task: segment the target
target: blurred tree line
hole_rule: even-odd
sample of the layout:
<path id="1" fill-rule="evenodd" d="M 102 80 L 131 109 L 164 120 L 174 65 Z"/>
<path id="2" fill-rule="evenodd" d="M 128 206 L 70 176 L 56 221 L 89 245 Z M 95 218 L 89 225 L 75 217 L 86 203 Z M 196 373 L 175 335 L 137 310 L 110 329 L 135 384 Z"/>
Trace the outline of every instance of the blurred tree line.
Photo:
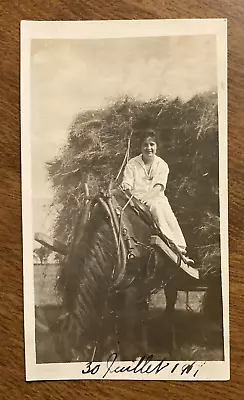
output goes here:
<path id="1" fill-rule="evenodd" d="M 48 261 L 49 257 L 52 252 L 50 249 L 42 245 L 42 246 L 39 247 L 34 249 L 33 251 L 33 255 L 34 261 L 37 265 L 38 264 L 44 265 L 48 263 Z"/>

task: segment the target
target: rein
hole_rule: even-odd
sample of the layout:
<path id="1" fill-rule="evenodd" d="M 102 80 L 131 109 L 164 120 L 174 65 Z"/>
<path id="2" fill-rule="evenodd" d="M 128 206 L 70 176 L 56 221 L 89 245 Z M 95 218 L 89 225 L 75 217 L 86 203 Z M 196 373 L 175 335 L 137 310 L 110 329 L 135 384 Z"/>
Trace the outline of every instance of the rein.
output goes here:
<path id="1" fill-rule="evenodd" d="M 119 272 L 120 270 L 119 276 L 115 278 L 115 282 L 113 284 L 114 287 L 117 287 L 121 281 L 124 276 L 126 267 L 127 259 L 127 254 L 126 249 L 125 242 L 122 237 L 122 240 L 120 240 L 120 233 L 119 222 L 111 201 L 111 198 L 107 198 L 106 201 L 104 198 L 100 197 L 98 200 L 101 205 L 105 211 L 109 219 L 116 247 L 117 259 L 117 265 Z M 112 279 L 114 279 L 115 273 L 115 265 L 113 269 Z"/>

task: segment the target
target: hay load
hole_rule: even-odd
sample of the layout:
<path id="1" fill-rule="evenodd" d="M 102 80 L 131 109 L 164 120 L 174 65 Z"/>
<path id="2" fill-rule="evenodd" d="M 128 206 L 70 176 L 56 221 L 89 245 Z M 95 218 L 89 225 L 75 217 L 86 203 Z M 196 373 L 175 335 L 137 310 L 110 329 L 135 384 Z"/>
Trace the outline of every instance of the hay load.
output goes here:
<path id="1" fill-rule="evenodd" d="M 69 130 L 68 139 L 59 156 L 49 162 L 48 167 L 49 177 L 55 192 L 54 203 L 60 210 L 55 225 L 55 237 L 67 243 L 71 240 L 78 210 L 82 208 L 84 192 L 84 185 L 87 180 L 92 194 L 96 193 L 100 189 L 106 187 L 111 179 L 115 178 L 121 165 L 126 149 L 128 135 L 133 131 L 129 157 L 135 156 L 138 152 L 138 145 L 140 133 L 146 128 L 153 128 L 157 133 L 160 141 L 158 153 L 169 165 L 170 171 L 167 189 L 167 195 L 184 233 L 189 247 L 189 251 L 199 262 L 207 274 L 219 274 L 220 265 L 219 252 L 219 213 L 218 180 L 218 138 L 217 95 L 211 93 L 196 97 L 185 103 L 178 99 L 171 100 L 161 97 L 149 102 L 142 102 L 126 97 L 113 102 L 105 109 L 81 112 L 75 118 Z"/>
<path id="2" fill-rule="evenodd" d="M 219 190 L 218 113 L 218 99 L 216 93 L 207 93 L 203 95 L 197 95 L 187 102 L 183 102 L 178 97 L 174 100 L 162 97 L 146 102 L 142 102 L 128 97 L 119 99 L 109 104 L 107 108 L 97 110 L 80 112 L 75 117 L 70 127 L 66 143 L 58 156 L 47 164 L 48 172 L 54 191 L 54 205 L 59 211 L 55 224 L 55 238 L 68 244 L 71 240 L 78 213 L 83 208 L 84 186 L 87 181 L 92 195 L 102 189 L 106 188 L 110 181 L 116 177 L 124 157 L 127 146 L 128 137 L 132 131 L 132 137 L 130 149 L 130 158 L 138 154 L 139 138 L 144 129 L 149 128 L 156 130 L 160 142 L 158 150 L 158 154 L 168 163 L 170 170 L 167 189 L 167 195 L 186 238 L 189 252 L 206 276 L 210 278 L 211 294 L 211 302 L 206 298 L 205 304 L 210 312 L 213 313 L 213 300 L 218 311 L 213 314 L 221 319 L 222 310 L 221 299 L 220 270 Z M 63 290 L 62 267 L 59 287 Z"/>

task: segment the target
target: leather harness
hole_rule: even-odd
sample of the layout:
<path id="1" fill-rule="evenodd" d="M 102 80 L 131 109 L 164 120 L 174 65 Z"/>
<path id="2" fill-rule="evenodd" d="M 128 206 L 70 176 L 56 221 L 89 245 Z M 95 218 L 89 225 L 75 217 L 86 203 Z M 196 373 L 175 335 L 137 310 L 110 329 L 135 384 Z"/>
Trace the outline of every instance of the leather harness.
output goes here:
<path id="1" fill-rule="evenodd" d="M 155 251 L 152 247 L 138 241 L 134 237 L 134 230 L 124 212 L 128 205 L 130 205 L 136 214 L 140 216 L 148 225 L 152 225 L 152 219 L 145 209 L 143 213 L 143 205 L 141 210 L 137 208 L 132 198 L 134 196 L 130 196 L 123 191 L 121 191 L 127 201 L 123 207 L 120 206 L 114 194 L 109 190 L 108 192 L 99 194 L 92 198 L 88 197 L 86 199 L 83 212 L 85 216 L 85 219 L 82 224 L 84 228 L 91 215 L 92 210 L 96 204 L 99 204 L 105 212 L 109 220 L 116 247 L 117 262 L 113 270 L 112 283 L 113 289 L 117 290 L 123 286 L 132 282 L 134 277 L 130 277 L 129 282 L 126 278 L 126 269 L 128 261 L 131 261 L 140 256 L 139 246 L 149 251 L 151 257 L 151 251 Z M 82 235 L 83 231 L 79 234 Z"/>

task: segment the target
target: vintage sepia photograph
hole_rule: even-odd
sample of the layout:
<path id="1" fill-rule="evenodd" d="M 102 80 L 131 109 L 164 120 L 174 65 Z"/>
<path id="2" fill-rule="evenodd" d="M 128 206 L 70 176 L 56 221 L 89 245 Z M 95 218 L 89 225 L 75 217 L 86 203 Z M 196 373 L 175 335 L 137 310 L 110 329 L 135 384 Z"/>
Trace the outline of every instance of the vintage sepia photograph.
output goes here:
<path id="1" fill-rule="evenodd" d="M 226 20 L 101 21 L 97 22 L 21 22 L 21 97 L 23 228 L 23 254 L 26 370 L 27 380 L 54 379 L 154 379 L 229 380 L 227 181 L 227 147 Z"/>

